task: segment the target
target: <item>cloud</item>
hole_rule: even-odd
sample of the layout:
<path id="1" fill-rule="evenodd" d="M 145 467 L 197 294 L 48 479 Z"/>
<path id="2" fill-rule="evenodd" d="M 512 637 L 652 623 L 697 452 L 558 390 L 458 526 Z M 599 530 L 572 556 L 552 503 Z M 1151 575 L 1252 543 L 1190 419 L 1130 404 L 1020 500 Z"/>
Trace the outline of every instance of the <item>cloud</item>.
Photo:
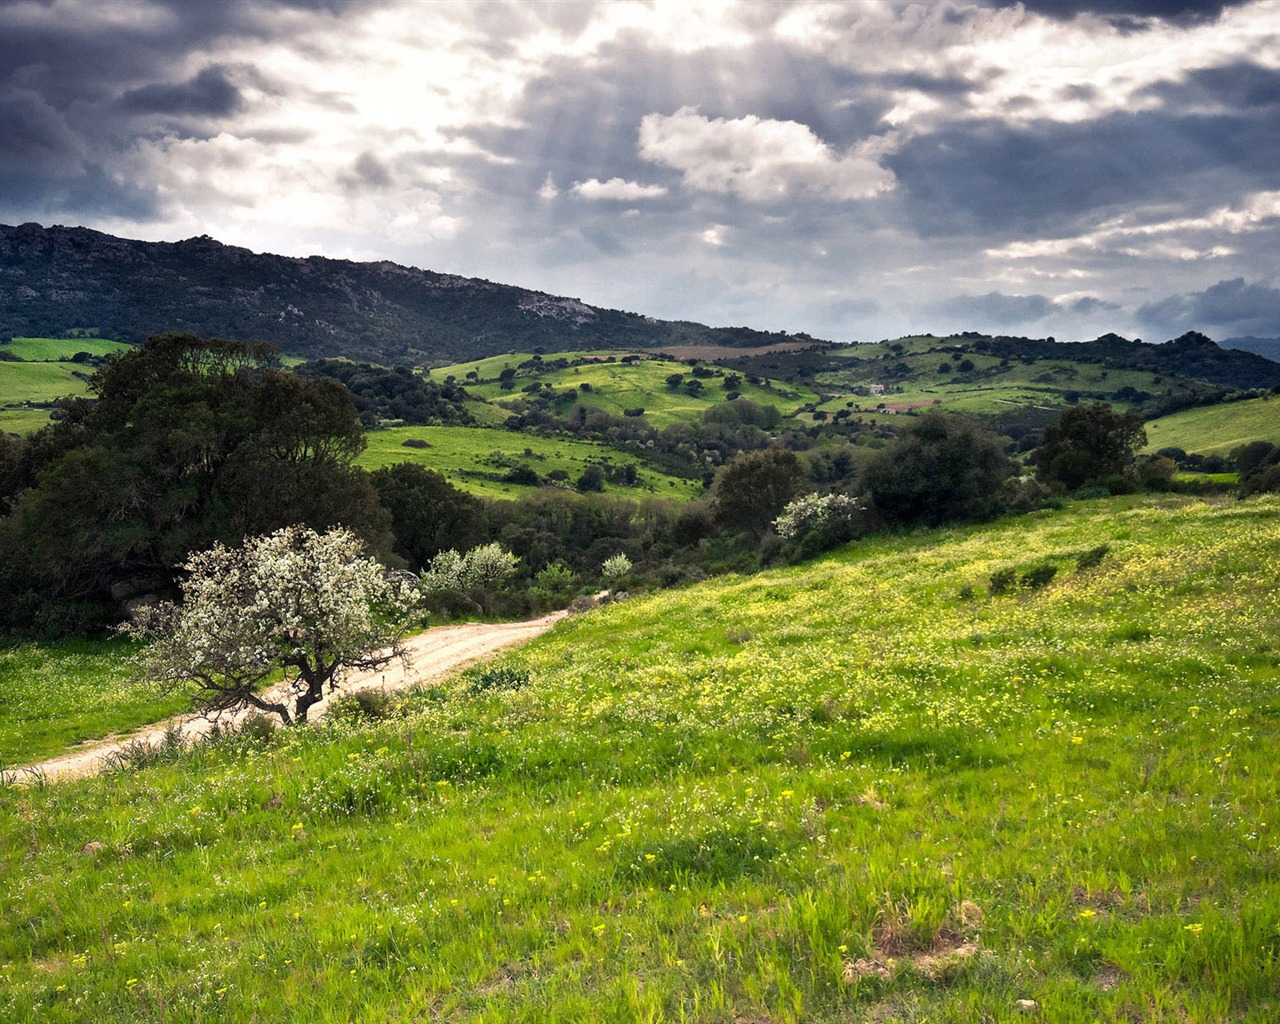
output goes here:
<path id="1" fill-rule="evenodd" d="M 1259 283 L 1248 284 L 1243 277 L 1220 281 L 1203 291 L 1173 295 L 1162 300 L 1144 305 L 1137 311 L 1140 318 L 1170 334 L 1179 334 L 1192 329 L 1215 332 L 1222 336 L 1247 335 L 1280 336 L 1280 289 Z"/>
<path id="2" fill-rule="evenodd" d="M 1055 310 L 1055 305 L 1051 299 L 1043 295 L 1008 295 L 993 291 L 984 295 L 950 297 L 930 305 L 927 311 L 932 315 L 946 316 L 960 320 L 971 326 L 986 327 L 1021 324 L 1043 319 Z"/>
<path id="3" fill-rule="evenodd" d="M 874 137 L 842 155 L 835 152 L 807 126 L 793 121 L 766 120 L 751 114 L 737 119 L 703 117 L 696 108 L 685 106 L 670 115 L 651 113 L 642 120 L 639 132 L 639 152 L 645 159 L 681 172 L 685 186 L 694 190 L 737 195 L 754 202 L 773 202 L 799 194 L 838 202 L 866 198 L 893 188 L 894 178 L 879 162 L 888 140 Z"/>
<path id="4" fill-rule="evenodd" d="M 572 193 L 584 199 L 595 201 L 608 201 L 629 202 L 645 199 L 659 198 L 667 194 L 667 188 L 660 185 L 648 185 L 626 180 L 620 177 L 615 177 L 603 182 L 595 178 L 575 183 L 571 189 Z"/>
<path id="5" fill-rule="evenodd" d="M 223 66 L 215 65 L 206 68 L 187 81 L 176 84 L 153 83 L 125 92 L 119 101 L 120 108 L 130 113 L 222 117 L 237 112 L 243 105 L 243 97 Z"/>

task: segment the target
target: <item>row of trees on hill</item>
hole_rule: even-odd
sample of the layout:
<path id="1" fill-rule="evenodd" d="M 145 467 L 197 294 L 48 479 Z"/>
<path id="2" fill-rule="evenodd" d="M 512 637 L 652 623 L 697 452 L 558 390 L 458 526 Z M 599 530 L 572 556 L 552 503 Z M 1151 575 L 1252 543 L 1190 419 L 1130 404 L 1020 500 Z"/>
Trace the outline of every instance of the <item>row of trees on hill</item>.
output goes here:
<path id="1" fill-rule="evenodd" d="M 191 555 L 299 524 L 321 532 L 342 526 L 385 564 L 425 572 L 442 552 L 464 552 L 495 542 L 518 559 L 514 589 L 484 610 L 516 614 L 568 601 L 581 589 L 598 588 L 602 564 L 620 553 L 630 561 L 629 581 L 659 586 L 811 552 L 876 529 L 984 518 L 1041 502 L 1053 488 L 1068 489 L 1135 476 L 1134 452 L 1144 439 L 1137 418 L 1100 405 L 1071 408 L 1047 434 L 1038 455 L 1040 481 L 1021 476 L 1006 453 L 1008 442 L 966 418 L 934 413 L 906 419 L 906 427 L 877 449 L 796 430 L 778 430 L 777 411 L 738 399 L 714 408 L 686 434 L 665 434 L 670 444 L 713 445 L 724 461 L 702 498 L 685 505 L 653 498 L 629 500 L 546 487 L 518 501 L 485 502 L 419 465 L 401 464 L 368 473 L 352 464 L 365 440 L 351 390 L 330 375 L 300 375 L 283 369 L 271 349 L 167 334 L 100 367 L 91 380 L 92 400 L 72 400 L 55 423 L 27 441 L 0 435 L 0 627 L 26 630 L 84 628 L 159 596 L 173 596 Z M 475 596 L 441 588 L 427 603 L 437 611 L 475 610 Z"/>

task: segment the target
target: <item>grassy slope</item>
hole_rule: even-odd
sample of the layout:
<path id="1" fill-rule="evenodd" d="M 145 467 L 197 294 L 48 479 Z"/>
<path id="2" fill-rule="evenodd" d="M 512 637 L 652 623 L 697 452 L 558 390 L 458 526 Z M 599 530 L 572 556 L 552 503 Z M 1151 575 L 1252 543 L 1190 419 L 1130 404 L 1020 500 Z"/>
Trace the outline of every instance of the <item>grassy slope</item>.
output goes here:
<path id="1" fill-rule="evenodd" d="M 857 345 L 834 351 L 849 362 L 848 368 L 820 375 L 819 380 L 835 389 L 883 383 L 891 385 L 887 394 L 854 400 L 854 406 L 871 410 L 880 402 L 891 404 L 938 404 L 951 411 L 999 415 L 1016 406 L 1065 408 L 1067 391 L 1110 392 L 1127 385 L 1156 393 L 1162 389 L 1151 373 L 1062 360 L 1039 360 L 1029 365 L 1014 360 L 1001 369 L 999 357 L 967 352 L 963 357 L 975 365 L 968 375 L 957 372 L 947 350 L 929 351 L 943 344 L 934 337 L 899 339 L 904 351 L 895 354 L 883 343 Z M 912 371 L 908 378 L 897 383 L 885 375 L 886 368 L 904 362 Z M 848 399 L 842 397 L 819 407 L 831 412 L 845 407 Z M 954 367 L 947 375 L 938 371 L 943 362 Z"/>
<path id="2" fill-rule="evenodd" d="M 4 349 L 26 361 L 56 361 L 63 358 L 69 359 L 77 353 L 86 352 L 94 356 L 103 356 L 128 350 L 133 347 L 127 343 L 95 338 L 67 339 L 37 338 L 14 338 Z"/>
<path id="3" fill-rule="evenodd" d="M 1254 440 L 1268 440 L 1280 444 L 1280 398 L 1262 397 L 1243 401 L 1190 409 L 1145 423 L 1149 443 L 1146 450 L 1154 451 L 1164 447 L 1178 447 L 1190 452 L 1228 456 L 1234 448 Z"/>
<path id="4" fill-rule="evenodd" d="M 503 391 L 497 383 L 472 384 L 465 381 L 465 373 L 475 369 L 483 379 L 495 378 L 505 366 L 516 366 L 529 356 L 517 354 L 432 370 L 435 380 L 451 374 L 464 383 L 469 393 L 493 403 L 520 396 L 519 389 L 533 379 L 558 389 L 589 384 L 593 390 L 579 393 L 580 403 L 620 416 L 628 408 L 644 408 L 647 422 L 659 429 L 700 416 L 707 408 L 724 401 L 725 392 L 719 377 L 706 379 L 701 394 L 692 397 L 682 389 L 671 390 L 665 383 L 668 376 L 678 373 L 689 379 L 690 367 L 684 363 L 647 359 L 633 364 L 605 363 L 575 367 L 527 378 L 520 375 L 512 392 Z M 744 383 L 737 390 L 745 397 L 762 404 L 775 405 L 785 417 L 791 415 L 801 406 L 819 397 L 807 388 L 774 382 L 769 389 Z M 604 354 L 583 352 L 563 354 L 572 357 Z M 562 354 L 545 357 L 549 360 Z"/>
<path id="5" fill-rule="evenodd" d="M 160 720 L 181 710 L 186 702 L 180 697 L 158 697 L 154 691 L 129 684 L 126 657 L 132 648 L 122 641 L 98 642 L 67 641 L 56 644 L 31 643 L 0 649 L 0 748 L 0 768 L 56 755 L 72 745 Z"/>
<path id="6" fill-rule="evenodd" d="M 542 476 L 558 468 L 567 471 L 572 484 L 589 463 L 609 459 L 615 466 L 636 463 L 643 487 L 624 487 L 606 483 L 605 492 L 639 498 L 654 496 L 684 500 L 702 491 L 700 482 L 671 477 L 645 466 L 641 459 L 597 443 L 570 439 L 545 438 L 495 428 L 439 427 L 403 427 L 368 432 L 368 446 L 356 462 L 369 470 L 401 462 L 416 462 L 443 474 L 459 487 L 489 497 L 512 498 L 532 488 L 499 482 L 509 467 L 494 453 L 500 453 L 514 463 L 525 463 Z M 431 447 L 424 450 L 403 446 L 406 439 L 426 440 Z M 534 454 L 525 457 L 526 449 Z"/>
<path id="7" fill-rule="evenodd" d="M 1 1018 L 8 1020 L 409 1020 L 1026 1021 L 1017 1000 L 1036 999 L 1045 1021 L 1274 1021 L 1280 975 L 1280 895 L 1277 891 L 1276 629 L 1280 618 L 1280 500 L 1205 505 L 1169 499 L 1113 499 L 986 527 L 873 541 L 803 567 L 711 582 L 576 618 L 505 660 L 532 673 L 526 688 L 475 698 L 460 681 L 421 696 L 413 717 L 362 730 L 294 732 L 263 751 L 206 750 L 175 766 L 40 791 L 0 792 Z M 1056 559 L 1063 572 L 1047 589 L 991 598 L 983 590 L 991 571 Z M 1099 567 L 1077 575 L 1071 556 L 1106 541 L 1112 548 Z"/>
<path id="8" fill-rule="evenodd" d="M 91 368 L 70 363 L 0 362 L 0 406 L 14 406 L 27 402 L 50 402 L 62 396 L 87 393 L 87 382 L 82 378 L 93 372 Z"/>

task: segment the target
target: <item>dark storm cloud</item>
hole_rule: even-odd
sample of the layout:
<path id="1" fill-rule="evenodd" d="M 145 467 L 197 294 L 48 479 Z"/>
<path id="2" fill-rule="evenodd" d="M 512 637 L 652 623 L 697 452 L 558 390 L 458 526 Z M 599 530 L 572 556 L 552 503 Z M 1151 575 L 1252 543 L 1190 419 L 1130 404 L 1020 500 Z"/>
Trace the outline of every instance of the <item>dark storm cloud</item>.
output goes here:
<path id="1" fill-rule="evenodd" d="M 1117 309 L 1121 308 L 1118 303 L 1105 301 L 1093 296 L 1083 296 L 1059 305 L 1063 308 L 1078 314 L 1086 315 L 1091 313 Z"/>
<path id="2" fill-rule="evenodd" d="M 1221 281 L 1203 291 L 1170 296 L 1162 300 L 1142 306 L 1137 313 L 1141 319 L 1173 336 L 1194 329 L 1224 335 L 1248 335 L 1271 336 L 1280 335 L 1280 289 L 1261 284 L 1249 284 L 1242 278 Z"/>
<path id="3" fill-rule="evenodd" d="M 188 81 L 175 84 L 154 83 L 124 92 L 119 102 L 120 109 L 131 113 L 176 115 L 227 116 L 243 108 L 243 98 L 239 89 L 229 78 L 225 67 L 216 65 L 204 69 Z"/>
<path id="4" fill-rule="evenodd" d="M 995 121 L 964 127 L 947 127 L 913 139 L 885 162 L 901 183 L 908 211 L 924 234 L 941 235 L 999 231 L 1043 237 L 1069 231 L 1085 214 L 1127 210 L 1138 204 L 1179 202 L 1216 204 L 1260 188 L 1275 187 L 1280 158 L 1280 120 L 1268 109 L 1241 114 L 1182 116 L 1163 111 L 1113 114 L 1095 121 L 1072 124 L 1042 123 L 1017 128 Z"/>
<path id="5" fill-rule="evenodd" d="M 1264 67 L 1252 62 L 1237 62 L 1229 65 L 1195 70 L 1184 81 L 1161 83 L 1146 89 L 1144 94 L 1159 97 L 1166 105 L 1174 107 L 1195 104 L 1217 104 L 1227 109 L 1239 110 L 1257 116 L 1274 115 L 1274 110 L 1280 103 L 1280 69 Z"/>
<path id="6" fill-rule="evenodd" d="M 64 117 L 32 89 L 2 88 L 0 95 L 0 168 L 61 176 L 78 169 L 81 148 L 77 138 Z"/>
<path id="7" fill-rule="evenodd" d="M 926 310 L 931 315 L 951 317 L 968 324 L 978 323 L 984 326 L 999 325 L 1016 325 L 1041 319 L 1056 309 L 1052 300 L 1043 295 L 1008 295 L 997 292 L 991 292 L 984 295 L 972 296 L 957 296 L 931 304 Z"/>
<path id="8" fill-rule="evenodd" d="M 1028 10 L 1056 20 L 1070 20 L 1083 13 L 1095 14 L 1130 28 L 1140 27 L 1135 19 L 1155 19 L 1179 25 L 1192 26 L 1216 21 L 1228 7 L 1236 6 L 1248 0 L 1000 0 L 995 6 L 1011 6 L 1018 1 Z"/>

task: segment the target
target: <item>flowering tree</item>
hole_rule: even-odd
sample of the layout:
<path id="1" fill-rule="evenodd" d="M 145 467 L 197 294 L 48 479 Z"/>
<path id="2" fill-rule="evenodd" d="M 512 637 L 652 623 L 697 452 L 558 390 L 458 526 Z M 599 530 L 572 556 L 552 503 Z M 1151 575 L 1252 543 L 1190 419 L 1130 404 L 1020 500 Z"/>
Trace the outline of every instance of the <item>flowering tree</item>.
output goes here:
<path id="1" fill-rule="evenodd" d="M 343 528 L 322 534 L 296 525 L 245 542 L 238 550 L 219 545 L 191 557 L 184 566 L 187 575 L 181 606 L 166 604 L 145 611 L 126 631 L 149 642 L 137 659 L 141 677 L 173 689 L 189 689 L 197 706 L 207 714 L 250 707 L 278 715 L 284 724 L 305 723 L 309 709 L 337 686 L 345 669 L 377 669 L 404 653 L 400 638 L 418 596 L 409 582 L 391 577 L 376 561 L 365 556 L 359 539 Z M 276 702 L 260 692 L 268 676 L 281 666 L 290 674 L 288 694 Z"/>
<path id="2" fill-rule="evenodd" d="M 486 596 L 514 573 L 518 560 L 517 556 L 504 550 L 497 542 L 472 548 L 463 555 L 452 549 L 437 554 L 421 577 L 420 585 L 423 592 L 452 594 L 464 598 L 482 612 L 486 611 Z M 479 595 L 479 601 L 474 600 L 473 595 Z"/>
<path id="3" fill-rule="evenodd" d="M 633 564 L 625 553 L 620 552 L 605 560 L 602 566 L 602 578 L 612 587 L 618 585 L 632 570 Z"/>
<path id="4" fill-rule="evenodd" d="M 784 540 L 791 540 L 814 530 L 827 529 L 834 531 L 848 524 L 862 507 L 858 500 L 842 494 L 825 494 L 809 493 L 788 503 L 773 524 L 775 530 Z"/>

